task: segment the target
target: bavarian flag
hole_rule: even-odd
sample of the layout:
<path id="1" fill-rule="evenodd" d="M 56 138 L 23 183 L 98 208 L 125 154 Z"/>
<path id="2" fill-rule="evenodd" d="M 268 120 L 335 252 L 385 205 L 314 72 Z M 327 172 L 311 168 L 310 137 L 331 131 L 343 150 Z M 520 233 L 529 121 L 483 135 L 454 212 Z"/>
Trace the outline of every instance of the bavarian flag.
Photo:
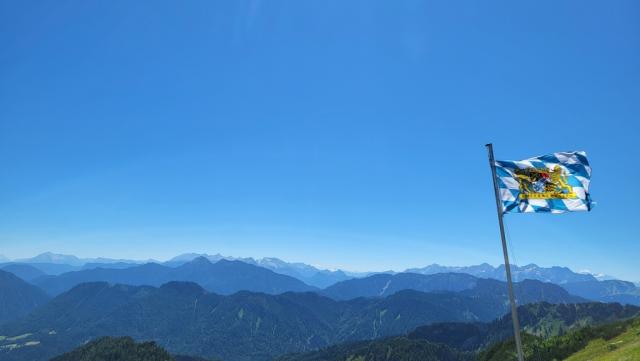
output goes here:
<path id="1" fill-rule="evenodd" d="M 593 206 L 589 193 L 589 186 L 591 175 L 591 169 L 584 151 L 576 151 L 574 152 L 560 152 L 519 161 L 496 161 L 495 165 L 500 197 L 503 208 L 503 213 L 521 213 L 534 212 L 561 213 L 573 211 L 590 211 Z"/>

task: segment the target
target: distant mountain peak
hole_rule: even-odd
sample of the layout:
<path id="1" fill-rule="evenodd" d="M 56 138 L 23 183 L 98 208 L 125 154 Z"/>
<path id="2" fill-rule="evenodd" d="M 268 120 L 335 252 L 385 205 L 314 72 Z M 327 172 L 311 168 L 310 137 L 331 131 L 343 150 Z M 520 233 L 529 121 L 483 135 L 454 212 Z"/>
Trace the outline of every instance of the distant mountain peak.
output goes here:
<path id="1" fill-rule="evenodd" d="M 617 278 L 613 276 L 602 273 L 595 273 L 587 269 L 583 269 L 583 270 L 578 271 L 578 273 L 588 275 L 590 275 L 594 277 L 599 281 L 613 280 L 617 280 Z"/>
<path id="2" fill-rule="evenodd" d="M 559 284 L 574 282 L 593 281 L 597 279 L 591 274 L 575 272 L 566 267 L 557 266 L 549 267 L 541 267 L 534 263 L 531 263 L 524 266 L 519 266 L 515 264 L 510 265 L 514 281 L 528 279 L 532 279 Z M 444 266 L 433 264 L 420 268 L 407 269 L 406 272 L 425 274 L 446 273 L 450 272 L 465 273 L 482 278 L 488 278 L 500 280 L 505 280 L 505 265 L 501 264 L 495 267 L 487 263 L 483 263 L 479 265 L 465 266 Z"/>
<path id="3" fill-rule="evenodd" d="M 165 264 L 172 265 L 180 265 L 188 263 L 193 261 L 198 258 L 203 258 L 207 259 L 211 263 L 215 263 L 221 260 L 234 260 L 234 257 L 230 257 L 224 256 L 219 253 L 212 255 L 205 253 L 185 253 L 174 257 L 169 260 L 165 262 Z"/>
<path id="4" fill-rule="evenodd" d="M 80 266 L 84 263 L 77 257 L 73 255 L 58 254 L 51 252 L 44 252 L 32 258 L 22 259 L 16 260 L 17 262 L 32 263 L 43 263 L 62 264 L 66 264 L 74 266 Z"/>
<path id="5" fill-rule="evenodd" d="M 536 264 L 534 263 L 530 263 L 526 265 L 522 268 L 528 269 L 537 268 L 541 268 Z"/>

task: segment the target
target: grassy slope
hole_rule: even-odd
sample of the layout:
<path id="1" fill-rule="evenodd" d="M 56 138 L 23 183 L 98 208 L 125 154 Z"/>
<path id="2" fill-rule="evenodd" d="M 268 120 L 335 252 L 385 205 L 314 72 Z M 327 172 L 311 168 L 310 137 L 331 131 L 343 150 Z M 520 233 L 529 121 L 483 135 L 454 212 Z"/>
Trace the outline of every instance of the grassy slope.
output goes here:
<path id="1" fill-rule="evenodd" d="M 575 330 L 563 335 L 549 338 L 545 338 L 523 333 L 523 347 L 526 360 L 536 361 L 540 360 L 547 361 L 565 360 L 572 361 L 605 361 L 609 360 L 616 361 L 638 361 L 640 349 L 640 318 L 611 323 L 593 327 L 589 326 Z M 516 361 L 514 339 L 498 343 L 481 352 L 477 361 Z M 602 350 L 597 349 L 599 344 Z M 597 354 L 603 352 L 602 356 Z M 608 354 L 612 355 L 609 359 Z"/>
<path id="2" fill-rule="evenodd" d="M 566 361 L 631 361 L 640 360 L 640 322 L 636 322 L 636 324 L 620 335 L 610 340 L 599 339 L 591 341 L 585 348 L 566 359 Z"/>

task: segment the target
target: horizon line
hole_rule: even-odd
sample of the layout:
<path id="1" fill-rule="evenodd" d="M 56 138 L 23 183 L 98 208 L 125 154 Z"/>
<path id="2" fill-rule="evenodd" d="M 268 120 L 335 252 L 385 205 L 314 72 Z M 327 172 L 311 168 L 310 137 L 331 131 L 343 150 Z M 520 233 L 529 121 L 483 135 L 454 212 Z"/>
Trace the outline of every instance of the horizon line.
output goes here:
<path id="1" fill-rule="evenodd" d="M 95 260 L 102 259 L 114 261 L 108 263 L 115 263 L 123 261 L 130 261 L 134 263 L 144 264 L 149 263 L 158 263 L 160 264 L 169 262 L 173 259 L 185 255 L 197 255 L 203 257 L 218 256 L 224 259 L 237 261 L 250 260 L 257 261 L 267 259 L 276 259 L 289 264 L 302 264 L 310 266 L 322 271 L 341 271 L 351 273 L 384 273 L 388 272 L 399 273 L 407 273 L 408 270 L 415 269 L 419 269 L 434 266 L 454 268 L 462 268 L 487 265 L 495 269 L 505 265 L 502 263 L 496 265 L 486 262 L 476 264 L 464 265 L 448 265 L 436 263 L 432 263 L 422 266 L 408 267 L 401 271 L 397 271 L 392 269 L 376 271 L 368 270 L 354 270 L 343 268 L 336 268 L 320 266 L 312 263 L 286 260 L 275 256 L 251 257 L 242 257 L 223 255 L 220 253 L 211 254 L 204 252 L 183 252 L 165 260 L 153 258 L 144 259 L 122 258 L 116 258 L 101 256 L 78 256 L 74 254 L 57 253 L 53 251 L 46 251 L 35 254 L 36 256 L 13 258 L 0 253 L 0 259 L 4 258 L 7 260 L 1 263 L 19 263 L 44 255 L 52 255 L 70 257 L 75 257 L 84 264 L 91 263 L 85 260 Z M 618 277 L 601 272 L 593 272 L 590 270 L 580 270 L 576 271 L 566 266 L 553 265 L 549 266 L 544 266 L 534 263 L 528 263 L 521 266 L 517 264 L 511 263 L 512 268 L 513 266 L 521 268 L 529 266 L 534 266 L 542 268 L 550 268 L 557 267 L 569 269 L 572 272 L 579 274 L 587 274 L 595 277 L 600 276 L 609 277 L 620 280 Z"/>

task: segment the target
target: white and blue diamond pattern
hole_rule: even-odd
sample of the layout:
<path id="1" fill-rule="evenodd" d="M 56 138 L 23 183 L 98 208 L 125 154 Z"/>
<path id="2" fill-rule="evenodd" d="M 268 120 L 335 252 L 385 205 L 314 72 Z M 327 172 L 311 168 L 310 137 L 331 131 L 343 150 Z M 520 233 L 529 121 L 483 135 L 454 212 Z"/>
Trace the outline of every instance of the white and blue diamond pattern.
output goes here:
<path id="1" fill-rule="evenodd" d="M 500 198 L 503 206 L 503 213 L 527 213 L 531 212 L 560 213 L 575 211 L 590 211 L 594 205 L 589 194 L 589 187 L 591 175 L 591 169 L 584 151 L 560 152 L 519 161 L 496 161 L 495 166 Z M 560 174 L 561 182 L 554 181 L 550 175 L 555 173 Z M 558 190 L 548 191 L 552 188 L 557 188 Z"/>

